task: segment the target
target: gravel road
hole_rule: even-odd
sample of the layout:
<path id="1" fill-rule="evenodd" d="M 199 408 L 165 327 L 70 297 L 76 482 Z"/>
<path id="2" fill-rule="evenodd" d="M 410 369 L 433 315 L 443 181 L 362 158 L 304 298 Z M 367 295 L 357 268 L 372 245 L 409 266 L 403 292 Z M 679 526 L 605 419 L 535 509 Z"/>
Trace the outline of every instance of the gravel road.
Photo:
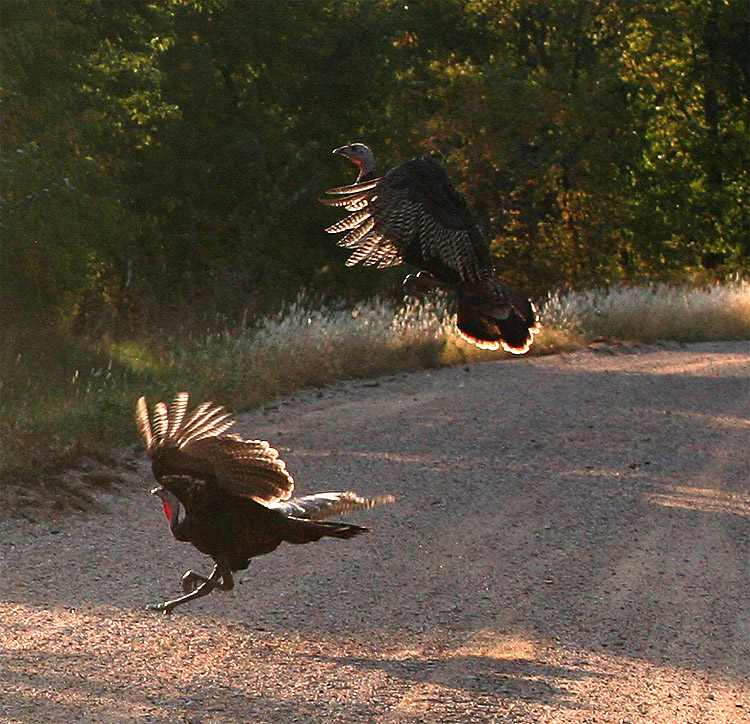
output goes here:
<path id="1" fill-rule="evenodd" d="M 122 462 L 131 482 L 100 496 L 98 510 L 51 520 L 6 519 L 0 533 L 0 720 L 3 724 L 142 723 L 159 724 L 422 723 L 736 723 L 750 721 L 750 484 L 747 476 L 750 405 L 750 343 L 632 347 L 603 345 L 571 354 L 525 358 L 341 384 L 291 397 L 240 418 L 239 431 L 279 446 L 301 493 L 349 488 L 366 495 L 394 493 L 396 503 L 343 517 L 374 530 L 352 541 L 326 540 L 307 546 L 287 546 L 254 561 L 233 593 L 217 592 L 164 618 L 142 607 L 178 593 L 180 575 L 189 567 L 207 571 L 209 560 L 170 537 L 158 501 L 149 495 L 142 450 L 125 452 Z"/>

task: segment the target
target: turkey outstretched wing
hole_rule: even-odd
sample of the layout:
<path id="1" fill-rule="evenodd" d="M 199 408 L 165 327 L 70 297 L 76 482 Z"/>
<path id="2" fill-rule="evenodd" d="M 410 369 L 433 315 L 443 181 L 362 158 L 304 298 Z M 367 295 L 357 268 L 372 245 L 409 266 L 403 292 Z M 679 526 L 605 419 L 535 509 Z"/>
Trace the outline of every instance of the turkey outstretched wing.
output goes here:
<path id="1" fill-rule="evenodd" d="M 445 281 L 478 282 L 491 272 L 491 260 L 488 247 L 463 197 L 455 188 L 444 169 L 433 159 L 426 157 L 405 163 L 393 169 L 380 179 L 328 191 L 336 198 L 323 199 L 324 203 L 345 208 L 354 212 L 326 229 L 329 233 L 348 232 L 337 242 L 343 247 L 355 250 L 346 262 L 349 266 L 360 263 L 382 267 L 405 262 L 428 268 L 439 277 L 444 271 Z"/>
<path id="2" fill-rule="evenodd" d="M 138 400 L 136 419 L 151 458 L 154 475 L 158 480 L 164 476 L 189 476 L 199 483 L 216 486 L 234 495 L 251 498 L 263 503 L 275 503 L 290 498 L 294 487 L 294 482 L 277 450 L 264 440 L 244 440 L 238 435 L 225 433 L 235 423 L 222 407 L 217 407 L 208 402 L 201 404 L 186 419 L 187 393 L 180 393 L 169 408 L 161 402 L 155 405 L 153 426 L 150 421 L 145 398 Z"/>
<path id="3" fill-rule="evenodd" d="M 351 491 L 345 492 L 333 492 L 319 493 L 307 496 L 296 498 L 281 502 L 272 506 L 280 510 L 287 515 L 299 518 L 315 520 L 322 520 L 338 514 L 353 510 L 370 508 L 376 505 L 392 502 L 396 499 L 391 495 L 382 496 L 375 498 L 364 498 Z"/>
<path id="4" fill-rule="evenodd" d="M 234 495 L 251 498 L 263 503 L 272 503 L 288 499 L 294 488 L 294 482 L 277 450 L 263 440 L 247 440 L 235 435 L 222 435 L 196 441 L 180 449 L 165 449 L 163 453 L 165 461 L 196 478 L 215 485 Z"/>
<path id="5" fill-rule="evenodd" d="M 337 243 L 342 247 L 354 250 L 346 262 L 347 267 L 359 263 L 366 265 L 373 265 L 382 268 L 403 263 L 396 239 L 387 238 L 377 230 L 377 219 L 372 210 L 371 201 L 378 196 L 378 185 L 383 179 L 375 179 L 374 181 L 331 189 L 327 193 L 338 197 L 321 199 L 325 204 L 345 208 L 353 213 L 325 229 L 329 233 L 347 232 Z"/>

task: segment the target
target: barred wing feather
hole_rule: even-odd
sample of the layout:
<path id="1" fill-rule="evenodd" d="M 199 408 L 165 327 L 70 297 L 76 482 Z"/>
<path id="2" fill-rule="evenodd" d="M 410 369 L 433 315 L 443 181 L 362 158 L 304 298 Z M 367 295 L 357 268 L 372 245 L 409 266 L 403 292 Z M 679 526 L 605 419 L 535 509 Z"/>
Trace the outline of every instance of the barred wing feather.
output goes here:
<path id="1" fill-rule="evenodd" d="M 314 520 L 322 520 L 346 512 L 353 510 L 370 508 L 376 505 L 392 502 L 396 499 L 390 495 L 367 499 L 352 492 L 326 492 L 292 499 L 272 506 L 290 516 Z"/>
<path id="2" fill-rule="evenodd" d="M 382 178 L 333 189 L 327 192 L 338 197 L 321 201 L 330 205 L 345 208 L 353 212 L 325 230 L 329 233 L 348 232 L 337 242 L 340 246 L 355 250 L 346 262 L 349 267 L 359 263 L 364 265 L 391 266 L 405 261 L 418 265 L 422 262 L 442 266 L 461 281 L 474 282 L 481 280 L 491 273 L 489 250 L 461 195 L 457 192 L 443 168 L 431 159 L 425 158 L 408 162 L 391 170 Z"/>
<path id="3" fill-rule="evenodd" d="M 241 436 L 225 432 L 235 424 L 224 408 L 205 402 L 198 406 L 186 420 L 188 393 L 180 393 L 169 408 L 162 402 L 155 404 L 152 423 L 149 418 L 146 398 L 139 399 L 136 410 L 136 421 L 149 453 L 157 479 L 170 476 L 190 476 L 198 483 L 215 485 L 232 494 L 255 499 L 259 502 L 272 503 L 288 499 L 294 488 L 294 482 L 277 450 L 264 440 L 244 440 Z"/>

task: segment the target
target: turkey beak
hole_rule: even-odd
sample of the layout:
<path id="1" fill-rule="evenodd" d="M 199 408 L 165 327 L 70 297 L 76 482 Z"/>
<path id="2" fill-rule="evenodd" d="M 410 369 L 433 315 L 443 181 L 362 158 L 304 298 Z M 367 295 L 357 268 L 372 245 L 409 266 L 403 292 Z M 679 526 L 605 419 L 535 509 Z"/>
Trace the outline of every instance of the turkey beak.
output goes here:
<path id="1" fill-rule="evenodd" d="M 351 153 L 351 146 L 347 145 L 337 148 L 332 151 L 333 154 L 340 154 L 348 157 Z"/>
<path id="2" fill-rule="evenodd" d="M 160 485 L 159 487 L 155 487 L 150 490 L 150 494 L 153 495 L 157 495 L 160 489 Z"/>

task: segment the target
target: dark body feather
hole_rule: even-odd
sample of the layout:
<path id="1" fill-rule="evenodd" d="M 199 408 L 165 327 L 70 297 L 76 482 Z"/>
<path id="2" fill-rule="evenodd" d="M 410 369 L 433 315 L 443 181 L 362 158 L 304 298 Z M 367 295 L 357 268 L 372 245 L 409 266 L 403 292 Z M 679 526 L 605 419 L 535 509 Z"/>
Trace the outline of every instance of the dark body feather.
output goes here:
<path id="1" fill-rule="evenodd" d="M 215 560 L 214 571 L 207 577 L 188 571 L 183 577 L 184 596 L 152 607 L 167 613 L 192 598 L 208 594 L 216 587 L 228 590 L 233 586 L 232 573 L 246 568 L 253 557 L 272 552 L 283 542 L 301 544 L 316 541 L 325 536 L 346 539 L 369 530 L 353 524 L 320 520 L 343 511 L 367 507 L 392 500 L 391 495 L 368 500 L 350 492 L 321 493 L 300 498 L 291 498 L 294 482 L 278 452 L 265 441 L 245 439 L 225 431 L 234 423 L 222 409 L 205 402 L 186 418 L 188 395 L 181 392 L 170 407 L 158 402 L 150 418 L 144 397 L 138 401 L 136 420 L 151 459 L 153 473 L 160 487 L 152 491 L 161 498 L 174 538 L 191 544 Z"/>
<path id="2" fill-rule="evenodd" d="M 377 219 L 377 226 L 386 239 L 398 240 L 399 257 L 403 262 L 429 271 L 446 283 L 454 285 L 480 281 L 491 267 L 489 249 L 462 196 L 457 192 L 443 168 L 430 157 L 410 161 L 389 171 L 381 181 L 370 203 L 371 212 Z"/>
<path id="3" fill-rule="evenodd" d="M 223 560 L 232 571 L 246 569 L 253 557 L 273 552 L 283 541 L 297 544 L 316 541 L 325 536 L 348 538 L 368 530 L 359 526 L 298 518 L 287 515 L 282 508 L 272 508 L 257 502 L 251 498 L 233 495 L 215 486 L 205 485 L 190 478 L 165 476 L 160 481 L 161 485 L 175 494 L 185 509 L 185 515 L 172 531 L 177 540 L 188 542 L 217 561 Z"/>
<path id="4" fill-rule="evenodd" d="M 406 277 L 405 286 L 407 293 L 436 287 L 456 292 L 458 301 L 457 328 L 466 339 L 483 348 L 503 347 L 514 354 L 527 351 L 539 329 L 538 321 L 532 304 L 495 277 L 489 247 L 463 196 L 458 192 L 442 166 L 431 157 L 414 159 L 392 169 L 381 178 L 371 178 L 375 159 L 364 144 L 353 144 L 335 151 L 351 157 L 362 169 L 357 183 L 330 190 L 323 202 L 336 207 L 342 207 L 353 213 L 326 229 L 331 233 L 347 232 L 337 243 L 353 251 L 346 265 L 362 264 L 384 267 L 405 263 L 423 270 L 417 277 Z"/>

